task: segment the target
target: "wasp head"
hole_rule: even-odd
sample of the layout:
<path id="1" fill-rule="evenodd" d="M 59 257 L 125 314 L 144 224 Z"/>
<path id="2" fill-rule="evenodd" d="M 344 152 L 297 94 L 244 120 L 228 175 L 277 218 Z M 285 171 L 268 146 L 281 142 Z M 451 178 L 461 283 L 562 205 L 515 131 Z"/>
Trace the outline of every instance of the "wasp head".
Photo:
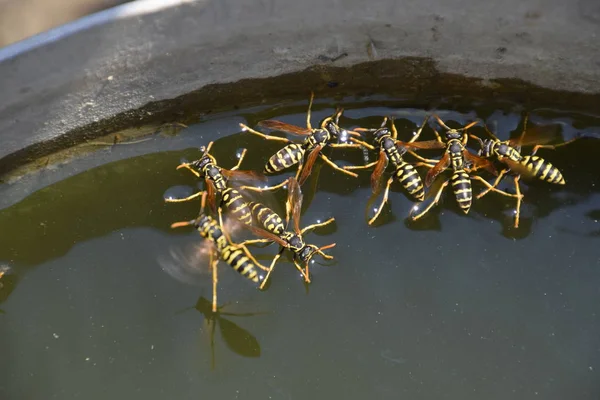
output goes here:
<path id="1" fill-rule="evenodd" d="M 303 263 L 308 263 L 316 252 L 319 250 L 317 246 L 313 245 L 305 245 L 298 254 L 299 257 Z"/>
<path id="2" fill-rule="evenodd" d="M 391 131 L 387 128 L 382 128 L 375 130 L 373 133 L 373 137 L 375 141 L 379 144 L 387 137 L 391 137 Z"/>
<path id="3" fill-rule="evenodd" d="M 210 164 L 215 164 L 215 160 L 210 154 L 206 153 L 201 157 L 201 158 L 197 160 L 190 163 L 190 165 L 200 171 L 201 171 L 205 168 Z"/>
<path id="4" fill-rule="evenodd" d="M 451 129 L 447 131 L 445 135 L 446 135 L 447 140 L 454 139 L 462 140 L 464 133 L 461 132 L 455 129 Z"/>

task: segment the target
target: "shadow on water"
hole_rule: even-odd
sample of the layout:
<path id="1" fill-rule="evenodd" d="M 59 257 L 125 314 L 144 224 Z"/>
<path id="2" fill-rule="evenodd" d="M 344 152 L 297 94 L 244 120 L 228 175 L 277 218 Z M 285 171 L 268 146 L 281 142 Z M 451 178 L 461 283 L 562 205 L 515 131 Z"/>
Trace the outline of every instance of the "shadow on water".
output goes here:
<path id="1" fill-rule="evenodd" d="M 238 313 L 228 308 L 212 314 L 208 292 L 176 282 L 155 265 L 158 254 L 196 232 L 169 229 L 171 222 L 191 219 L 198 214 L 199 203 L 165 204 L 163 195 L 174 186 L 198 191 L 198 180 L 188 171 L 174 169 L 181 161 L 199 158 L 199 146 L 215 139 L 212 153 L 225 169 L 237 163 L 236 152 L 245 147 L 249 152 L 241 168 L 262 171 L 268 158 L 283 146 L 237 130 L 238 123 L 273 118 L 304 126 L 307 101 L 222 116 L 226 136 L 207 131 L 208 119 L 144 149 L 144 153 L 99 164 L 36 191 L 0 211 L 0 260 L 12 268 L 0 281 L 0 329 L 7 338 L 0 342 L 0 351 L 10 352 L 13 366 L 0 365 L 1 376 L 18 375 L 0 390 L 16 397 L 33 371 L 41 382 L 31 390 L 51 389 L 58 397 L 69 398 L 93 389 L 92 399 L 138 391 L 131 398 L 188 398 L 191 390 L 222 398 L 284 396 L 320 398 L 326 393 L 357 399 L 385 393 L 384 399 L 403 393 L 412 398 L 480 398 L 482 391 L 491 400 L 507 398 L 524 399 L 539 391 L 547 399 L 594 399 L 600 359 L 596 353 L 600 310 L 593 300 L 600 277 L 592 240 L 598 237 L 600 175 L 597 168 L 599 117 L 548 110 L 532 113 L 532 124 L 559 123 L 564 141 L 581 132 L 588 137 L 552 151 L 540 150 L 539 155 L 552 162 L 566 177 L 565 187 L 530 181 L 522 184 L 525 196 L 520 228 L 512 228 L 513 200 L 491 194 L 474 203 L 469 215 L 463 215 L 449 189 L 431 214 L 416 222 L 406 219 L 413 203 L 399 185 L 393 184 L 390 200 L 375 227 L 367 227 L 365 211 L 371 195 L 369 170 L 352 179 L 319 162 L 304 187 L 302 226 L 334 216 L 337 224 L 310 235 L 310 242 L 320 246 L 336 241 L 335 263 L 314 266 L 310 293 L 287 261 L 272 276 L 271 286 L 263 293 L 251 288 L 231 271 L 232 285 L 224 278 L 218 294 L 244 304 L 247 310 L 270 310 L 265 318 L 246 318 L 242 328 L 234 318 L 262 314 L 258 312 Z M 401 141 L 407 139 L 433 108 L 452 126 L 464 125 L 475 118 L 483 118 L 503 140 L 517 133 L 523 108 L 511 103 L 469 105 L 465 99 L 447 98 L 417 105 L 378 96 L 362 99 L 339 99 L 346 110 L 341 122 L 342 127 L 379 127 L 383 116 L 395 115 Z M 375 152 L 331 150 L 330 157 L 340 165 L 359 164 L 375 160 Z M 209 341 L 194 349 L 200 319 L 172 317 L 192 302 L 201 316 Z M 320 100 L 314 106 L 313 125 L 332 113 L 337 103 Z M 284 190 L 260 198 L 277 211 L 284 211 Z M 255 250 L 258 260 L 270 260 L 278 246 Z M 292 170 L 269 178 L 269 184 L 279 183 L 292 174 Z M 97 376 L 118 382 L 105 391 Z M 213 370 L 209 375 L 197 350 L 206 356 Z M 46 351 L 43 366 L 36 364 L 38 351 Z M 61 335 L 81 341 L 69 348 Z M 57 357 L 62 366 L 47 373 Z M 218 337 L 229 351 L 219 352 Z M 434 138 L 429 127 L 421 139 Z"/>
<path id="2" fill-rule="evenodd" d="M 211 360 L 211 368 L 214 370 L 216 366 L 215 345 L 215 331 L 217 326 L 224 342 L 229 349 L 238 355 L 243 357 L 254 358 L 260 357 L 261 352 L 258 340 L 249 332 L 230 320 L 231 317 L 248 317 L 262 315 L 266 313 L 254 312 L 240 313 L 223 311 L 228 305 L 220 306 L 216 312 L 212 312 L 212 305 L 211 301 L 201 296 L 193 308 L 202 314 L 204 319 L 204 326 L 203 330 L 208 333 L 210 342 Z"/>

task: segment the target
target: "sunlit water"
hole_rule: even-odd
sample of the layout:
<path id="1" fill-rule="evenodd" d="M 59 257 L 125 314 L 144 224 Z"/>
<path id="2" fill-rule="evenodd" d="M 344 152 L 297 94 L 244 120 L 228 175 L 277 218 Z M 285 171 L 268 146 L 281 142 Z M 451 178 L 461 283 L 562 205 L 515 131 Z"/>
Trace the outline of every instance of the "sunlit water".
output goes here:
<path id="1" fill-rule="evenodd" d="M 254 126 L 259 119 L 277 118 L 303 126 L 306 103 L 273 108 L 265 107 L 212 117 L 172 137 L 157 136 L 135 145 L 113 147 L 0 187 L 0 264 L 5 272 L 0 290 L 0 399 L 162 399 L 233 398 L 256 399 L 336 398 L 359 399 L 598 399 L 600 395 L 600 221 L 600 141 L 588 138 L 556 150 L 539 152 L 562 171 L 568 183 L 563 187 L 543 183 L 523 184 L 525 196 L 520 229 L 512 228 L 514 201 L 491 193 L 475 204 L 468 215 L 462 214 L 448 189 L 441 205 L 417 223 L 405 220 L 413 204 L 397 185 L 376 228 L 366 225 L 365 207 L 370 194 L 368 171 L 355 180 L 318 165 L 304 188 L 302 226 L 335 216 L 336 226 L 307 235 L 306 240 L 321 246 L 335 241 L 335 263 L 327 266 L 312 265 L 313 282 L 307 289 L 289 261 L 278 266 L 266 291 L 261 292 L 222 264 L 220 270 L 219 304 L 230 303 L 222 311 L 254 315 L 209 317 L 210 275 L 185 285 L 164 272 L 157 261 L 174 249 L 185 249 L 201 240 L 191 229 L 170 230 L 171 222 L 195 218 L 199 203 L 164 204 L 164 195 L 184 196 L 198 189 L 197 181 L 189 171 L 174 169 L 182 161 L 199 157 L 198 147 L 216 139 L 213 153 L 224 167 L 233 166 L 240 148 L 249 148 L 242 169 L 262 169 L 266 159 L 283 145 L 240 132 L 239 121 Z M 400 138 L 407 140 L 428 111 L 399 108 L 400 103 L 386 98 L 383 108 L 347 99 L 342 126 L 378 127 L 384 115 L 396 115 Z M 503 138 L 516 135 L 522 117 L 518 108 L 503 104 L 501 109 L 479 108 L 437 112 L 456 127 L 480 116 Z M 565 140 L 581 132 L 598 138 L 600 118 L 541 109 L 530 116 L 533 124 L 559 123 Z M 341 165 L 364 162 L 362 152 L 334 150 L 329 155 Z M 335 104 L 318 101 L 312 124 L 333 112 Z M 284 192 L 263 198 L 281 212 Z M 274 255 L 275 246 L 254 251 L 258 255 Z M 290 174 L 273 176 L 274 184 Z M 433 139 L 430 129 L 422 139 Z"/>

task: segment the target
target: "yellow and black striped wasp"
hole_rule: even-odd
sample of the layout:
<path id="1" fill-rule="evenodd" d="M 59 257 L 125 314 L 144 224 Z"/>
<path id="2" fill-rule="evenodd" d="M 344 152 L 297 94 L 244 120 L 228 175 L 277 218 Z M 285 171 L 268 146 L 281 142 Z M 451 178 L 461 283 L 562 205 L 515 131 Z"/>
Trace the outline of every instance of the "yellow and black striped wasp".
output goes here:
<path id="1" fill-rule="evenodd" d="M 498 186 L 507 173 L 512 172 L 516 195 L 502 191 L 496 191 L 505 196 L 517 198 L 517 203 L 515 214 L 514 228 L 519 228 L 520 209 L 523 197 L 519 183 L 521 176 L 538 179 L 550 183 L 564 185 L 565 180 L 561 172 L 549 162 L 535 155 L 540 148 L 554 149 L 572 142 L 577 138 L 555 145 L 542 144 L 554 137 L 549 130 L 539 126 L 535 129 L 527 129 L 528 115 L 526 114 L 523 121 L 523 129 L 519 137 L 503 141 L 497 137 L 483 124 L 485 130 L 491 138 L 483 140 L 476 136 L 469 135 L 479 141 L 481 148 L 478 155 L 487 158 L 492 158 L 506 165 L 500 172 L 492 185 L 475 197 L 479 199 Z M 530 155 L 525 156 L 521 155 L 521 148 L 528 145 L 535 145 Z"/>
<path id="2" fill-rule="evenodd" d="M 302 186 L 310 174 L 314 164 L 319 157 L 327 164 L 336 170 L 352 177 L 359 176 L 338 166 L 321 152 L 326 146 L 337 148 L 361 148 L 363 142 L 347 143 L 333 143 L 346 135 L 351 136 L 361 136 L 356 132 L 342 130 L 338 124 L 344 109 L 338 109 L 334 115 L 326 118 L 320 123 L 320 127 L 313 129 L 310 120 L 314 93 L 311 93 L 306 121 L 306 128 L 288 124 L 277 120 L 265 120 L 258 123 L 258 125 L 272 130 L 277 130 L 306 137 L 302 143 L 297 143 L 285 138 L 264 134 L 253 129 L 244 124 L 240 123 L 242 129 L 265 139 L 283 142 L 287 145 L 271 156 L 265 166 L 264 171 L 268 173 L 279 172 L 298 164 L 296 178 Z M 243 188 L 257 191 L 274 190 L 285 186 L 286 180 L 278 185 L 260 188 L 243 186 Z M 305 162 L 304 158 L 306 153 L 309 153 Z"/>
<path id="3" fill-rule="evenodd" d="M 286 202 L 286 223 L 289 223 L 290 213 L 294 221 L 294 231 L 288 231 L 279 215 L 268 207 L 260 203 L 252 203 L 251 207 L 253 215 L 263 229 L 250 226 L 245 226 L 264 239 L 255 239 L 242 242 L 246 245 L 251 244 L 276 242 L 282 247 L 274 258 L 262 283 L 261 288 L 265 285 L 275 265 L 285 249 L 290 250 L 293 254 L 293 263 L 304 278 L 305 282 L 310 283 L 309 264 L 313 256 L 317 254 L 327 260 L 333 259 L 332 255 L 327 255 L 322 251 L 335 247 L 335 243 L 320 247 L 305 242 L 303 236 L 308 231 L 331 224 L 336 220 L 332 217 L 326 221 L 300 228 L 300 217 L 303 197 L 299 183 L 293 176 L 286 181 L 288 189 L 288 198 Z M 299 265 L 297 259 L 304 264 L 304 269 Z"/>
<path id="4" fill-rule="evenodd" d="M 459 206 L 465 214 L 469 212 L 472 202 L 472 193 L 471 180 L 475 179 L 490 187 L 489 183 L 479 176 L 470 173 L 481 168 L 485 168 L 493 174 L 498 174 L 490 161 L 470 153 L 466 147 L 468 139 L 467 130 L 479 122 L 475 121 L 462 128 L 454 129 L 447 126 L 437 115 L 432 115 L 445 130 L 445 143 L 435 129 L 436 140 L 409 143 L 405 142 L 399 143 L 403 146 L 416 149 L 445 149 L 444 154 L 440 160 L 425 159 L 411 151 L 412 155 L 421 160 L 422 164 L 430 168 L 426 176 L 425 185 L 429 187 L 438 175 L 451 166 L 453 174 L 441 184 L 436 193 L 434 199 L 428 206 L 421 210 L 416 206 L 411 210 L 411 220 L 417 220 L 427 213 L 432 207 L 438 203 L 444 188 L 450 183 Z M 491 190 L 499 190 L 495 188 Z"/>
<path id="5" fill-rule="evenodd" d="M 262 266 L 254 257 L 243 243 L 234 244 L 229 236 L 229 231 L 234 229 L 239 224 L 236 220 L 228 219 L 228 223 L 224 225 L 219 211 L 219 222 L 204 211 L 208 192 L 203 192 L 201 199 L 201 211 L 198 217 L 193 220 L 173 223 L 170 228 L 175 228 L 187 226 L 193 226 L 205 240 L 197 247 L 191 257 L 185 260 L 172 253 L 172 259 L 160 261 L 164 270 L 174 275 L 179 274 L 181 268 L 193 272 L 204 262 L 204 258 L 209 257 L 212 276 L 212 288 L 213 292 L 212 303 L 213 312 L 217 312 L 217 288 L 218 278 L 217 265 L 219 260 L 223 260 L 242 276 L 256 284 L 262 283 L 264 276 L 264 271 L 268 271 L 267 267 Z"/>
<path id="6" fill-rule="evenodd" d="M 420 202 L 424 200 L 425 193 L 423 184 L 421 178 L 413 165 L 404 160 L 403 156 L 407 151 L 406 147 L 399 145 L 404 143 L 397 140 L 398 135 L 393 118 L 390 119 L 391 129 L 386 128 L 388 118 L 385 117 L 379 129 L 371 129 L 357 128 L 353 131 L 362 132 L 372 132 L 375 143 L 379 146 L 379 155 L 378 160 L 363 166 L 346 166 L 345 169 L 351 170 L 366 169 L 375 166 L 371 176 L 371 184 L 373 197 L 378 195 L 381 187 L 381 179 L 386 168 L 390 161 L 394 168 L 393 174 L 387 181 L 382 201 L 375 214 L 368 222 L 369 225 L 373 224 L 380 214 L 388 199 L 389 191 L 391 185 L 395 180 L 401 183 L 406 191 L 410 194 L 412 198 Z M 419 129 L 419 130 L 408 143 L 414 142 L 419 136 L 428 119 L 427 117 Z M 373 146 L 360 142 L 366 147 L 372 150 L 377 149 Z M 418 163 L 415 165 L 420 165 L 423 163 Z"/>
<path id="7" fill-rule="evenodd" d="M 252 224 L 252 216 L 246 200 L 238 190 L 228 185 L 228 181 L 237 179 L 254 180 L 264 180 L 264 176 L 258 174 L 253 171 L 241 171 L 239 168 L 246 154 L 246 149 L 243 150 L 239 158 L 237 165 L 230 169 L 226 169 L 218 166 L 216 159 L 209 153 L 213 143 L 211 141 L 207 147 L 200 147 L 204 155 L 199 159 L 192 162 L 180 164 L 176 169 L 186 168 L 199 178 L 203 178 L 205 180 L 209 206 L 213 212 L 215 209 L 215 202 L 216 194 L 221 194 L 221 202 L 234 217 L 246 224 Z M 168 202 L 179 202 L 190 201 L 204 194 L 202 190 L 186 198 L 176 199 L 164 199 Z"/>

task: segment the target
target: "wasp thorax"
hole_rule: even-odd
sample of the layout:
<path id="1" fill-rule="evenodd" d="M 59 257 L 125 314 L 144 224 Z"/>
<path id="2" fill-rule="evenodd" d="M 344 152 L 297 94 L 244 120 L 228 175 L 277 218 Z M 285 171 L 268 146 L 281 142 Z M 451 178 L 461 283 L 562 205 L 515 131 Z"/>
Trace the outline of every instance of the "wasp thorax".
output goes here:
<path id="1" fill-rule="evenodd" d="M 380 145 L 381 146 L 385 149 L 387 150 L 391 149 L 395 147 L 395 142 L 389 135 L 385 135 L 379 140 L 378 141 Z"/>
<path id="2" fill-rule="evenodd" d="M 206 155 L 201 158 L 191 163 L 193 167 L 194 167 L 200 170 L 204 168 L 209 164 L 212 163 L 212 158 Z"/>
<path id="3" fill-rule="evenodd" d="M 462 134 L 456 130 L 453 129 L 446 132 L 446 138 L 449 139 L 460 139 L 462 138 Z"/>
<path id="4" fill-rule="evenodd" d="M 382 129 L 377 129 L 373 134 L 374 140 L 379 143 L 386 137 L 390 136 L 390 132 L 389 129 L 385 128 L 380 128 Z"/>
<path id="5" fill-rule="evenodd" d="M 314 139 L 318 142 L 321 143 L 323 143 L 327 141 L 329 137 L 329 134 L 327 130 L 321 129 L 317 129 L 313 134 Z"/>
<path id="6" fill-rule="evenodd" d="M 458 153 L 462 151 L 463 149 L 463 147 L 461 143 L 459 142 L 453 142 L 449 147 L 450 152 L 454 153 Z"/>
<path id="7" fill-rule="evenodd" d="M 505 143 L 500 143 L 496 148 L 497 153 L 502 156 L 509 156 L 510 146 Z"/>
<path id="8" fill-rule="evenodd" d="M 304 245 L 304 243 L 301 237 L 295 234 L 291 234 L 287 239 L 288 242 L 291 248 L 297 250 L 301 249 Z"/>
<path id="9" fill-rule="evenodd" d="M 206 229 L 210 224 L 211 226 L 211 221 L 210 217 L 207 216 L 203 214 L 196 219 L 194 226 L 198 229 L 202 229 L 202 231 L 206 231 Z"/>

